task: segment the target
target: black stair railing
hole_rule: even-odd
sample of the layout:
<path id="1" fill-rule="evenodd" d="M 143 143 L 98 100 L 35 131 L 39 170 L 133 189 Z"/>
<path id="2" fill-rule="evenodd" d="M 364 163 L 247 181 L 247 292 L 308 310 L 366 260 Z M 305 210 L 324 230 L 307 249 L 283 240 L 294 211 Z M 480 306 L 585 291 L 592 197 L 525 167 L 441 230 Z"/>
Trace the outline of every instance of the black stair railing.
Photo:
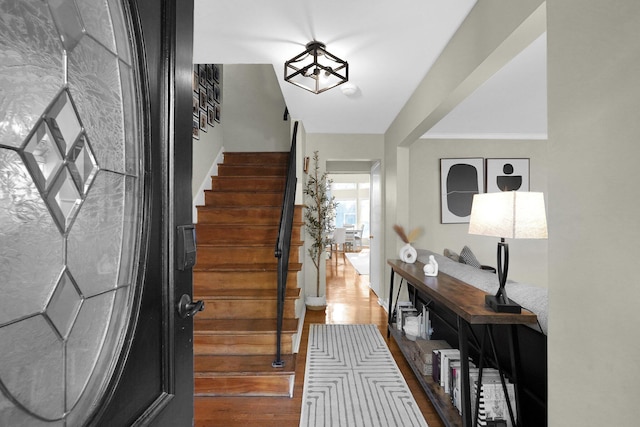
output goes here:
<path id="1" fill-rule="evenodd" d="M 296 146 L 298 122 L 294 123 L 291 147 L 287 167 L 287 174 L 278 234 L 275 250 L 275 257 L 278 258 L 277 275 L 277 325 L 276 348 L 276 356 L 272 366 L 275 368 L 282 368 L 284 365 L 281 355 L 281 347 L 283 323 L 285 296 L 286 298 L 286 288 L 289 259 L 295 204 L 295 191 L 297 182 L 296 167 Z"/>

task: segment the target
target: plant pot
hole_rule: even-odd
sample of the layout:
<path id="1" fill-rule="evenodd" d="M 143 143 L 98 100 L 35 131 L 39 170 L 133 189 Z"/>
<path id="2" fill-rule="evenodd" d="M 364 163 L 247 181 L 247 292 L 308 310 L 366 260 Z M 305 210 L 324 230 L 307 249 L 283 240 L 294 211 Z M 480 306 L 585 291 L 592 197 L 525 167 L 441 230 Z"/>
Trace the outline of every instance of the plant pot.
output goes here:
<path id="1" fill-rule="evenodd" d="M 312 310 L 324 310 L 326 307 L 326 298 L 325 296 L 319 297 L 307 296 L 305 300 L 305 302 L 307 309 Z"/>

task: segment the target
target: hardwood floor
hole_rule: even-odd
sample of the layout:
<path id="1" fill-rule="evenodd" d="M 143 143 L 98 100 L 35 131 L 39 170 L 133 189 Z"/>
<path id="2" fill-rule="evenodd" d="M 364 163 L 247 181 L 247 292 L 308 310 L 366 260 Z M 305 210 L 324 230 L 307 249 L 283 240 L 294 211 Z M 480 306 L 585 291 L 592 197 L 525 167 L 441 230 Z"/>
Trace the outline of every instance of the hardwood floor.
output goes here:
<path id="1" fill-rule="evenodd" d="M 297 427 L 299 423 L 307 348 L 309 325 L 313 323 L 340 324 L 376 324 L 386 340 L 387 313 L 377 302 L 378 298 L 368 287 L 368 276 L 360 276 L 346 259 L 339 254 L 337 258 L 327 262 L 327 311 L 315 311 L 307 310 L 304 323 L 302 339 L 297 359 L 296 373 L 293 398 L 219 397 L 215 398 L 199 397 L 195 398 L 195 427 L 233 427 L 237 426 L 248 427 Z M 414 375 L 394 341 L 391 337 L 387 342 L 392 353 L 430 427 L 443 427 L 444 425 Z"/>

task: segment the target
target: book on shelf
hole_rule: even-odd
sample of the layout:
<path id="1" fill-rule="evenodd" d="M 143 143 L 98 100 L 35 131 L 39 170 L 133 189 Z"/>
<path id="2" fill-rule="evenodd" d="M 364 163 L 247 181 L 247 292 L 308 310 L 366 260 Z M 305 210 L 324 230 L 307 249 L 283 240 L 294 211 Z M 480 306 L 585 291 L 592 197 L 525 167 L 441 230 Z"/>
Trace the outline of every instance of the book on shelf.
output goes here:
<path id="1" fill-rule="evenodd" d="M 480 388 L 479 398 L 480 402 L 478 412 L 478 425 L 489 427 L 514 427 L 511 421 L 507 399 L 509 399 L 514 418 L 517 420 L 517 415 L 515 401 L 515 386 L 511 383 L 506 383 L 507 393 L 506 397 L 501 381 L 483 381 Z M 476 388 L 479 383 L 476 381 Z"/>
<path id="2" fill-rule="evenodd" d="M 450 393 L 449 387 L 450 365 L 453 361 L 460 360 L 460 351 L 456 349 L 445 350 L 440 350 L 440 384 L 444 389 L 444 393 Z"/>
<path id="3" fill-rule="evenodd" d="M 451 399 L 453 404 L 458 410 L 459 413 L 462 414 L 462 405 L 461 401 L 462 385 L 462 371 L 461 362 L 460 360 L 450 363 L 450 384 L 449 386 Z M 476 374 L 476 381 L 478 369 L 470 360 L 469 365 L 469 374 L 470 384 L 472 384 L 474 373 Z"/>
<path id="4" fill-rule="evenodd" d="M 417 310 L 413 306 L 413 304 L 409 301 L 404 302 L 399 302 L 397 306 L 396 317 L 396 329 L 402 331 L 403 329 L 405 316 L 409 313 L 416 313 L 417 316 Z"/>
<path id="5" fill-rule="evenodd" d="M 471 386 L 470 398 L 472 411 L 473 416 L 475 416 L 475 411 L 477 391 L 477 385 L 479 377 L 479 368 L 470 369 L 469 378 L 469 382 Z M 500 375 L 498 370 L 493 368 L 483 368 L 482 377 L 482 382 L 487 383 L 500 382 Z"/>
<path id="6" fill-rule="evenodd" d="M 430 340 L 433 331 L 431 327 L 430 314 L 428 309 L 426 305 L 422 305 L 422 316 L 421 323 L 420 328 L 421 326 L 421 338 L 426 340 Z"/>

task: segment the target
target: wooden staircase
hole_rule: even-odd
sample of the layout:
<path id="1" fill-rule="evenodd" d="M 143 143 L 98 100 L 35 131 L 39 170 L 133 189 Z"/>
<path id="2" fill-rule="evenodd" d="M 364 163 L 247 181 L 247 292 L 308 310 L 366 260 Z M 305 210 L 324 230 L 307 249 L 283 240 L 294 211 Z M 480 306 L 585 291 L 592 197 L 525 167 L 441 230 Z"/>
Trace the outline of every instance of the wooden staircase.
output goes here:
<path id="1" fill-rule="evenodd" d="M 302 207 L 296 206 L 292 236 L 284 315 L 282 341 L 282 358 L 285 362 L 284 368 L 272 368 L 276 350 L 277 260 L 274 255 L 284 191 L 288 153 L 224 153 L 224 163 L 218 166 L 219 175 L 212 178 L 212 190 L 205 191 L 205 206 L 198 206 L 197 241 L 197 263 L 194 269 L 194 299 L 205 301 L 205 309 L 194 318 L 194 375 L 196 396 L 292 396 L 296 357 L 293 353 L 293 339 L 298 329 L 298 320 L 295 315 L 295 301 L 299 296 L 297 274 L 301 268 L 300 259 Z"/>

